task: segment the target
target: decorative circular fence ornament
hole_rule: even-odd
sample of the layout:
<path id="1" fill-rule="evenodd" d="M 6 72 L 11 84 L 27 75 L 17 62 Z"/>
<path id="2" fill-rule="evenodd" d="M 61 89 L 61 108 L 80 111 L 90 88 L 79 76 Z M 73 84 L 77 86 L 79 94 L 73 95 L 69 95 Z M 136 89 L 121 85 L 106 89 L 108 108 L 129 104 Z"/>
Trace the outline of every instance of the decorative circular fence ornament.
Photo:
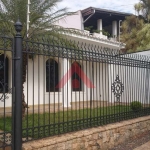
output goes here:
<path id="1" fill-rule="evenodd" d="M 119 75 L 117 75 L 115 80 L 113 84 L 112 82 L 111 89 L 115 96 L 118 102 L 119 100 L 120 102 L 120 97 L 122 94 L 124 90 L 124 86 L 120 80 L 119 77 Z"/>

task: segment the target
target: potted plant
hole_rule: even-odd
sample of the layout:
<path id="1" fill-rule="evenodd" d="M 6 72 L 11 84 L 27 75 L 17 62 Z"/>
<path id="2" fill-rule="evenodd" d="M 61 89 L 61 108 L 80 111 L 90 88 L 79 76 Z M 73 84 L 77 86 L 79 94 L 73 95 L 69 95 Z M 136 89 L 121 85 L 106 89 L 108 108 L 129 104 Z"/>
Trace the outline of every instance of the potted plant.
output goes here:
<path id="1" fill-rule="evenodd" d="M 102 31 L 100 30 L 93 30 L 93 36 L 96 37 L 100 38 L 102 34 L 101 35 Z"/>
<path id="2" fill-rule="evenodd" d="M 115 35 L 112 36 L 111 33 L 108 37 L 109 40 L 116 41 L 117 40 L 117 36 Z"/>
<path id="3" fill-rule="evenodd" d="M 84 33 L 88 34 L 89 35 L 92 30 L 93 26 L 88 26 L 90 27 L 85 27 L 84 29 Z"/>

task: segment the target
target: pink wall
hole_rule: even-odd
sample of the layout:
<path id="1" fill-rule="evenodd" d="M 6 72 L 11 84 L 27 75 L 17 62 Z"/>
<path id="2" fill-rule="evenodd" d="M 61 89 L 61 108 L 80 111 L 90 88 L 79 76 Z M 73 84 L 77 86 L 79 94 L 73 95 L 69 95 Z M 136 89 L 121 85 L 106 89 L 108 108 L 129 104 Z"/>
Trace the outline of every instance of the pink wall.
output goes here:
<path id="1" fill-rule="evenodd" d="M 81 30 L 82 28 L 82 16 L 81 11 L 77 11 L 75 14 L 61 18 L 61 19 L 54 24 L 61 26 L 65 28 L 73 28 Z"/>

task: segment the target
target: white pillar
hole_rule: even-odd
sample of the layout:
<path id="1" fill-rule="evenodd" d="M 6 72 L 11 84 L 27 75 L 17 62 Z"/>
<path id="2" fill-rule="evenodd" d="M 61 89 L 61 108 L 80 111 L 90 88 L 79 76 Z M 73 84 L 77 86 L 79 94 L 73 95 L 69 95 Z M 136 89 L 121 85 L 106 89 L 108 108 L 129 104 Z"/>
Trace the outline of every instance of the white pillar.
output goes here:
<path id="1" fill-rule="evenodd" d="M 84 30 L 84 20 L 82 16 L 81 17 L 81 30 Z"/>
<path id="2" fill-rule="evenodd" d="M 102 19 L 98 19 L 97 22 L 97 30 L 101 30 L 102 31 Z M 101 35 L 103 33 L 101 32 L 100 32 Z"/>
<path id="3" fill-rule="evenodd" d="M 113 21 L 112 24 L 112 36 L 117 36 L 117 21 Z"/>
<path id="4" fill-rule="evenodd" d="M 62 69 L 63 67 L 63 74 L 64 82 L 64 86 L 62 90 L 62 97 L 63 95 L 62 99 L 63 103 L 63 107 L 70 107 L 71 105 L 70 106 L 71 98 L 71 77 L 68 71 L 69 70 L 71 66 L 69 60 L 68 61 L 65 57 L 63 60 L 62 66 L 63 64 Z"/>

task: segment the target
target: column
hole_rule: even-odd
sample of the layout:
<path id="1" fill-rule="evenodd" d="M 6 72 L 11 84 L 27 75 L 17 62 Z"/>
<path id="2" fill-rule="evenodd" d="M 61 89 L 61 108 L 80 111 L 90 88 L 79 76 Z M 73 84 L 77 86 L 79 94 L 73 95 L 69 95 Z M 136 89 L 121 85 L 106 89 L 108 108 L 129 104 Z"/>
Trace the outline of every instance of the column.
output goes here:
<path id="1" fill-rule="evenodd" d="M 103 31 L 102 30 L 102 19 L 98 19 L 97 22 L 97 30 Z M 102 32 L 99 33 L 102 35 Z"/>
<path id="2" fill-rule="evenodd" d="M 62 91 L 62 101 L 63 107 L 71 107 L 71 103 L 70 105 L 71 99 L 71 75 L 69 71 L 69 70 L 71 66 L 71 65 L 68 59 L 64 58 L 63 61 L 62 66 L 63 64 L 62 68 L 63 74 L 64 86 L 61 88 L 63 88 Z"/>
<path id="3" fill-rule="evenodd" d="M 118 35 L 117 32 L 117 21 L 113 21 L 112 24 L 112 36 L 114 37 Z"/>
<path id="4" fill-rule="evenodd" d="M 81 17 L 81 30 L 84 30 L 84 20 L 82 16 Z"/>

